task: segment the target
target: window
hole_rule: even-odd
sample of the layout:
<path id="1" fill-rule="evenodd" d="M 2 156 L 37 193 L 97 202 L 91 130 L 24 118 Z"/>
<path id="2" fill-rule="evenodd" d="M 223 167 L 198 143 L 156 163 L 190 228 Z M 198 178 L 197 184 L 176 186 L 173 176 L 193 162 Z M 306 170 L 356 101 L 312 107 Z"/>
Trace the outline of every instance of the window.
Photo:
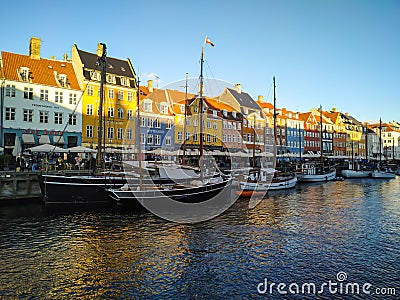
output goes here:
<path id="1" fill-rule="evenodd" d="M 141 117 L 141 127 L 146 127 L 147 119 L 143 117 Z"/>
<path id="2" fill-rule="evenodd" d="M 90 74 L 91 81 L 92 80 L 101 80 L 101 76 L 100 73 L 99 73 L 95 71 L 91 71 Z"/>
<path id="3" fill-rule="evenodd" d="M 89 85 L 87 87 L 87 95 L 89 96 L 93 96 L 94 94 L 94 87 Z"/>
<path id="4" fill-rule="evenodd" d="M 187 118 L 186 121 L 186 126 L 190 126 L 190 118 Z"/>
<path id="5" fill-rule="evenodd" d="M 140 135 L 140 142 L 143 146 L 146 142 L 146 134 L 142 133 Z"/>
<path id="6" fill-rule="evenodd" d="M 155 143 L 156 145 L 160 145 L 161 140 L 161 136 L 159 135 L 155 135 Z"/>
<path id="7" fill-rule="evenodd" d="M 63 92 L 57 92 L 56 90 L 55 95 L 55 102 L 58 103 L 63 103 Z"/>
<path id="8" fill-rule="evenodd" d="M 117 98 L 119 100 L 124 100 L 124 92 L 122 91 L 118 91 Z"/>
<path id="9" fill-rule="evenodd" d="M 62 123 L 63 114 L 59 112 L 55 112 L 54 115 L 54 123 L 57 124 L 62 124 L 63 122 Z"/>
<path id="10" fill-rule="evenodd" d="M 188 132 L 186 132 L 186 140 L 188 141 L 190 138 L 190 133 Z"/>
<path id="11" fill-rule="evenodd" d="M 181 103 L 180 108 L 181 113 L 185 113 L 185 106 L 186 105 L 182 104 Z"/>
<path id="12" fill-rule="evenodd" d="M 172 124 L 171 120 L 168 119 L 166 122 L 166 129 L 168 129 L 172 128 Z"/>
<path id="13" fill-rule="evenodd" d="M 228 122 L 228 129 L 232 129 L 232 122 Z"/>
<path id="14" fill-rule="evenodd" d="M 39 114 L 39 122 L 42 123 L 48 123 L 49 121 L 49 112 L 47 111 L 40 111 Z"/>
<path id="15" fill-rule="evenodd" d="M 122 140 L 123 138 L 123 128 L 117 128 L 117 139 Z"/>
<path id="16" fill-rule="evenodd" d="M 166 136 L 165 140 L 165 144 L 167 145 L 171 145 L 171 136 Z"/>
<path id="17" fill-rule="evenodd" d="M 207 134 L 207 142 L 211 142 L 211 135 L 209 134 Z"/>
<path id="18" fill-rule="evenodd" d="M 124 77 L 119 78 L 121 79 L 121 85 L 125 86 L 129 86 L 129 82 L 128 78 Z"/>
<path id="19" fill-rule="evenodd" d="M 132 129 L 130 128 L 129 127 L 126 131 L 126 139 L 128 140 L 132 140 Z"/>
<path id="20" fill-rule="evenodd" d="M 133 96 L 132 92 L 128 92 L 127 95 L 128 101 L 133 101 Z"/>
<path id="21" fill-rule="evenodd" d="M 154 135 L 151 134 L 147 135 L 147 144 L 153 144 L 153 136 Z"/>
<path id="22" fill-rule="evenodd" d="M 226 138 L 226 134 L 223 134 L 222 138 L 222 142 L 224 142 L 225 143 L 227 139 Z"/>
<path id="23" fill-rule="evenodd" d="M 218 129 L 217 123 L 215 122 L 213 122 L 213 129 Z"/>
<path id="24" fill-rule="evenodd" d="M 147 101 L 145 102 L 144 103 L 144 111 L 151 112 L 152 110 L 152 102 L 148 101 Z"/>
<path id="25" fill-rule="evenodd" d="M 132 120 L 133 118 L 133 111 L 130 109 L 128 109 L 127 112 L 127 118 L 128 120 Z"/>
<path id="26" fill-rule="evenodd" d="M 240 130 L 241 130 L 241 123 L 237 123 L 237 129 Z"/>
<path id="27" fill-rule="evenodd" d="M 112 107 L 108 107 L 108 117 L 114 117 L 114 108 Z"/>
<path id="28" fill-rule="evenodd" d="M 227 122 L 225 121 L 223 121 L 223 129 L 227 129 Z"/>
<path id="29" fill-rule="evenodd" d="M 86 137 L 91 138 L 93 138 L 93 126 L 89 125 L 87 125 L 86 128 Z"/>
<path id="30" fill-rule="evenodd" d="M 76 125 L 77 123 L 77 116 L 74 114 L 69 114 L 69 118 L 68 123 L 70 125 Z"/>
<path id="31" fill-rule="evenodd" d="M 197 127 L 198 125 L 198 120 L 196 119 L 194 119 L 193 126 Z"/>
<path id="32" fill-rule="evenodd" d="M 217 117 L 218 110 L 217 112 L 217 110 L 213 110 L 213 117 Z"/>
<path id="33" fill-rule="evenodd" d="M 25 87 L 24 88 L 24 98 L 27 99 L 33 100 L 33 88 Z"/>
<path id="34" fill-rule="evenodd" d="M 216 143 L 217 141 L 217 136 L 213 136 L 213 143 Z"/>
<path id="35" fill-rule="evenodd" d="M 160 105 L 160 112 L 163 114 L 168 114 L 168 105 L 163 103 Z"/>
<path id="36" fill-rule="evenodd" d="M 107 82 L 110 83 L 115 83 L 115 76 L 108 74 L 107 77 Z"/>
<path id="37" fill-rule="evenodd" d="M 211 128 L 211 122 L 209 121 L 207 121 L 207 128 Z"/>
<path id="38" fill-rule="evenodd" d="M 198 111 L 198 107 L 194 107 L 194 113 L 197 113 Z"/>
<path id="39" fill-rule="evenodd" d="M 157 118 L 154 120 L 154 127 L 157 128 L 161 128 L 160 120 Z"/>
<path id="40" fill-rule="evenodd" d="M 108 92 L 108 98 L 113 99 L 114 99 L 114 90 L 113 89 L 109 89 Z"/>
<path id="41" fill-rule="evenodd" d="M 76 105 L 77 103 L 77 95 L 72 93 L 70 93 L 69 96 L 69 104 L 71 104 Z"/>
<path id="42" fill-rule="evenodd" d="M 30 77 L 30 73 L 29 68 L 25 67 L 21 67 L 20 70 L 20 76 L 22 81 L 29 81 Z"/>
<path id="43" fill-rule="evenodd" d="M 46 89 L 41 89 L 40 92 L 40 100 L 44 101 L 48 101 L 48 95 L 49 91 Z"/>
<path id="44" fill-rule="evenodd" d="M 6 93 L 5 95 L 9 97 L 14 97 L 16 96 L 16 92 L 15 92 L 16 90 L 15 85 L 7 85 L 6 88 Z"/>
<path id="45" fill-rule="evenodd" d="M 93 105 L 91 104 L 87 104 L 86 111 L 86 115 L 93 115 Z"/>
<path id="46" fill-rule="evenodd" d="M 108 127 L 107 130 L 107 138 L 111 140 L 114 138 L 114 128 L 112 127 Z"/>
<path id="47" fill-rule="evenodd" d="M 59 84 L 63 87 L 66 87 L 67 85 L 67 76 L 64 74 L 59 74 L 58 77 Z"/>
<path id="48" fill-rule="evenodd" d="M 5 112 L 5 120 L 11 121 L 15 121 L 16 117 L 16 108 L 10 107 L 6 107 Z"/>
<path id="49" fill-rule="evenodd" d="M 193 136 L 193 141 L 196 141 L 194 142 L 198 141 L 198 135 L 196 132 Z"/>
<path id="50" fill-rule="evenodd" d="M 118 118 L 123 119 L 124 117 L 124 109 L 122 108 L 118 108 L 117 115 L 118 113 Z"/>
<path id="51" fill-rule="evenodd" d="M 178 141 L 182 141 L 182 133 L 183 132 L 179 131 L 177 137 Z"/>
<path id="52" fill-rule="evenodd" d="M 29 109 L 23 109 L 23 118 L 24 122 L 32 122 L 33 120 L 33 110 Z"/>

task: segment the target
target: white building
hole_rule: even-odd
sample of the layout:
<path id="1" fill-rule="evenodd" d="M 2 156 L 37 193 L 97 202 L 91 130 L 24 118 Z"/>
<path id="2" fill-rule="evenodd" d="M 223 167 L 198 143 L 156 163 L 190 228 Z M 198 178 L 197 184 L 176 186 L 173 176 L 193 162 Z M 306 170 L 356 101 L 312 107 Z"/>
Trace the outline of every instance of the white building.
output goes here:
<path id="1" fill-rule="evenodd" d="M 64 147 L 76 146 L 81 144 L 82 113 L 80 100 L 82 93 L 75 75 L 72 63 L 65 58 L 64 60 L 46 59 L 40 57 L 40 38 L 30 38 L 29 55 L 16 54 L 2 51 L 1 56 L 1 92 L 0 96 L 2 113 L 0 121 L 1 125 L 1 146 L 4 146 L 6 153 L 11 153 L 17 136 L 19 138 L 23 149 L 39 144 L 49 143 Z"/>

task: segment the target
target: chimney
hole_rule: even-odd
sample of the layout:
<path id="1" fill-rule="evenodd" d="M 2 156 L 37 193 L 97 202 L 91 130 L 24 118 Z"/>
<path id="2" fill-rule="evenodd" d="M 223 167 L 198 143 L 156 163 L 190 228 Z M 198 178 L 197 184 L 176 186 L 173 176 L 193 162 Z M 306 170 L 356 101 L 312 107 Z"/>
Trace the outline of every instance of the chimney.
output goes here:
<path id="1" fill-rule="evenodd" d="M 258 102 L 260 103 L 264 102 L 264 99 L 262 95 L 258 95 Z"/>
<path id="2" fill-rule="evenodd" d="M 335 108 L 332 108 L 332 112 L 337 112 L 337 108 L 333 107 Z"/>
<path id="3" fill-rule="evenodd" d="M 153 80 L 148 80 L 147 83 L 149 92 L 152 93 L 153 91 Z"/>
<path id="4" fill-rule="evenodd" d="M 31 59 L 34 59 L 39 60 L 40 58 L 40 52 L 41 42 L 40 38 L 38 38 L 32 37 L 30 40 L 29 51 L 29 55 Z"/>
<path id="5" fill-rule="evenodd" d="M 242 84 L 235 84 L 234 88 L 236 91 L 237 92 L 240 94 L 242 90 L 241 85 Z"/>

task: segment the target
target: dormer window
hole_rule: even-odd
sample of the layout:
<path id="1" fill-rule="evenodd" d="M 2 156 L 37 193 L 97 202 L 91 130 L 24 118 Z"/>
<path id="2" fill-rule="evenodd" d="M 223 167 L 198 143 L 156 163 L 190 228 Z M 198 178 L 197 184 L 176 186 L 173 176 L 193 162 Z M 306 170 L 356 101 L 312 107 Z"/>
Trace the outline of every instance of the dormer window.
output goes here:
<path id="1" fill-rule="evenodd" d="M 233 119 L 234 118 L 236 118 L 236 112 L 232 112 Z"/>
<path id="2" fill-rule="evenodd" d="M 101 78 L 101 77 L 100 73 L 99 73 L 95 71 L 91 71 L 90 74 L 91 81 L 92 80 L 100 80 Z"/>
<path id="3" fill-rule="evenodd" d="M 225 110 L 221 111 L 223 112 L 223 115 L 226 119 L 227 115 L 227 111 Z"/>
<path id="4" fill-rule="evenodd" d="M 115 76 L 111 75 L 107 75 L 107 82 L 110 83 L 115 83 Z"/>
<path id="5" fill-rule="evenodd" d="M 168 114 L 168 105 L 165 103 L 161 103 L 160 108 L 160 112 L 163 114 Z"/>
<path id="6" fill-rule="evenodd" d="M 19 74 L 22 81 L 28 82 L 30 79 L 30 73 L 31 75 L 29 68 L 25 67 L 21 67 L 19 71 Z"/>
<path id="7" fill-rule="evenodd" d="M 58 77 L 59 84 L 63 87 L 66 87 L 67 85 L 67 76 L 64 74 L 59 74 Z"/>
<path id="8" fill-rule="evenodd" d="M 152 110 L 152 101 L 147 100 L 145 101 L 144 102 L 144 111 L 149 112 L 153 111 Z"/>
<path id="9" fill-rule="evenodd" d="M 185 105 L 183 104 L 181 104 L 180 107 L 181 112 L 184 113 L 185 111 Z"/>
<path id="10" fill-rule="evenodd" d="M 129 82 L 128 78 L 124 77 L 121 77 L 121 85 L 125 86 L 129 86 Z"/>

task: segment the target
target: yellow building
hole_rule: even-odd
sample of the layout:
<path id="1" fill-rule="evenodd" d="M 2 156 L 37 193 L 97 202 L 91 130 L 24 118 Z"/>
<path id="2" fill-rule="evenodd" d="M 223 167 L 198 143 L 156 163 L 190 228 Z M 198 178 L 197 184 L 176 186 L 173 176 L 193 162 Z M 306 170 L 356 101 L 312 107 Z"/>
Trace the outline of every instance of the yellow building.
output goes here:
<path id="1" fill-rule="evenodd" d="M 130 60 L 129 59 L 123 60 L 110 57 L 106 57 L 106 83 L 104 87 L 103 120 L 103 143 L 110 153 L 115 149 L 131 149 L 135 143 L 135 129 L 134 124 L 135 120 L 137 97 L 137 84 L 136 75 Z M 99 117 L 101 70 L 97 62 L 98 58 L 97 54 L 81 51 L 75 44 L 72 49 L 72 61 L 77 78 L 80 86 L 83 91 L 82 104 L 82 145 L 89 147 L 96 148 L 98 141 Z"/>

